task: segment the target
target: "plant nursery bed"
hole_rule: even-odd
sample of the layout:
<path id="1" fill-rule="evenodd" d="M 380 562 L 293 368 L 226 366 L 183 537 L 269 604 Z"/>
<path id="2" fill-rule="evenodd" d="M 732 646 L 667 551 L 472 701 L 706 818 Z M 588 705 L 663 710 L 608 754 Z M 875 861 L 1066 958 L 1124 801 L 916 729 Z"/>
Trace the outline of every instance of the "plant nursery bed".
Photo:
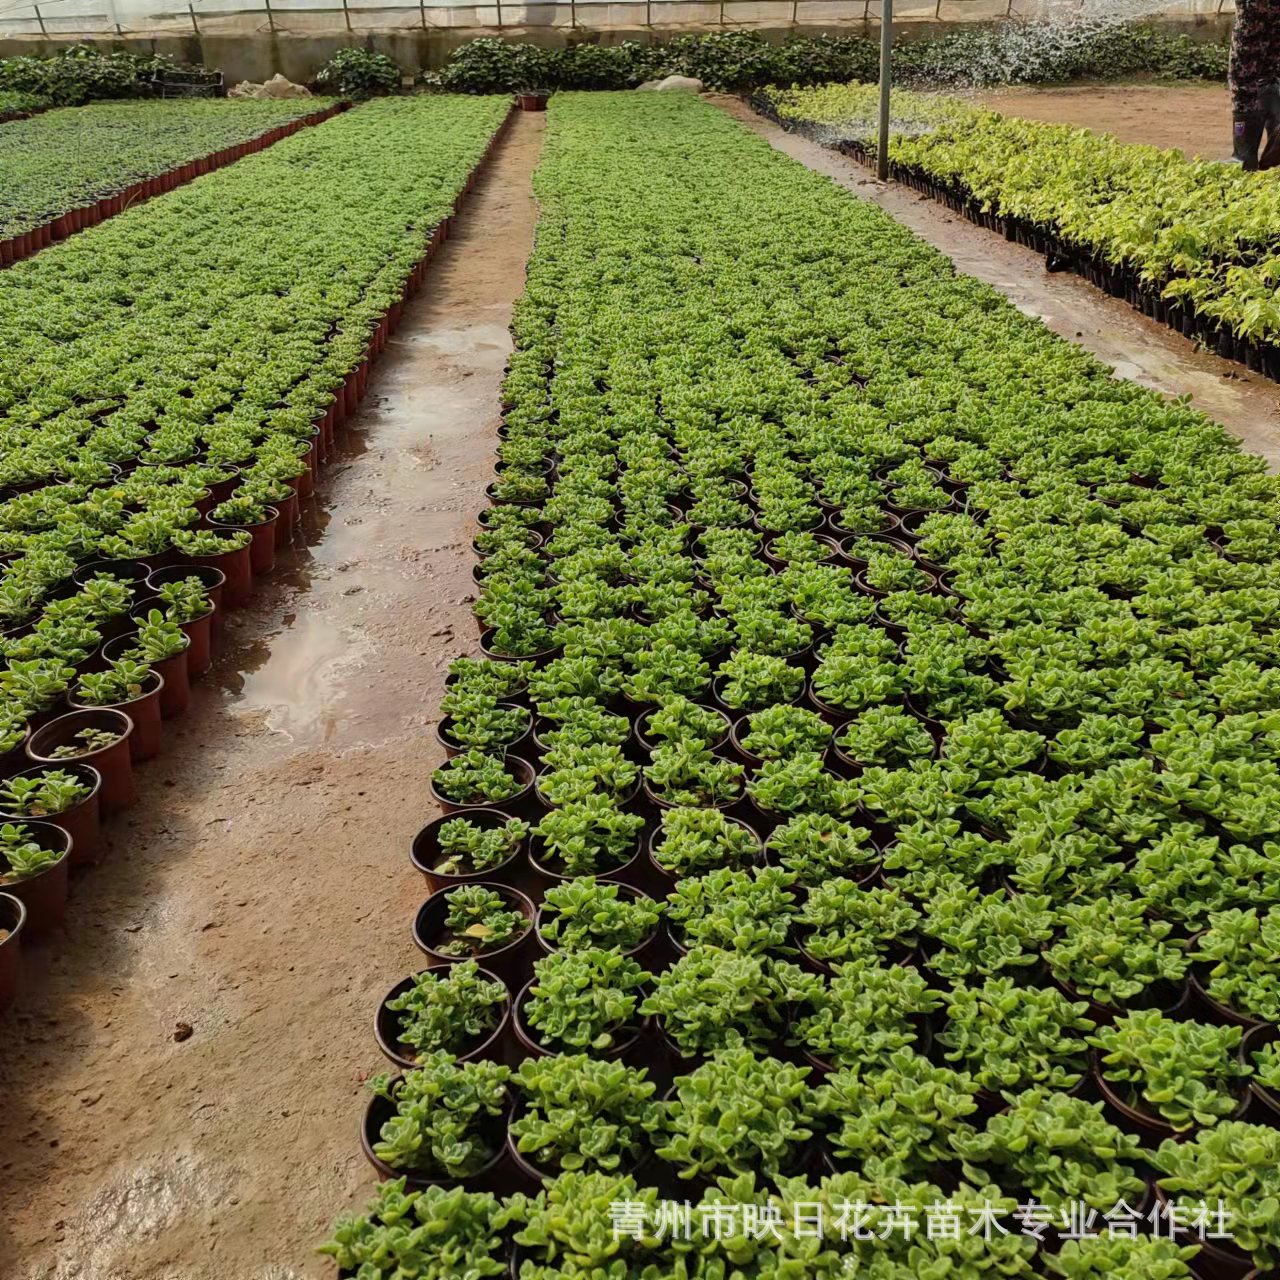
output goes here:
<path id="1" fill-rule="evenodd" d="M 0 159 L 7 181 L 0 199 L 0 268 L 18 262 L 44 247 L 273 144 L 303 128 L 321 123 L 350 106 L 344 102 L 319 105 L 302 100 L 276 100 L 233 104 L 196 100 L 190 102 L 103 104 L 61 110 L 0 135 Z"/>
<path id="2" fill-rule="evenodd" d="M 536 186 L 543 214 L 505 387 L 500 461 L 476 544 L 486 661 L 456 660 L 441 710 L 455 754 L 429 780 L 449 819 L 423 829 L 486 881 L 434 887 L 414 926 L 501 979 L 492 991 L 441 969 L 419 984 L 398 1031 L 420 1049 L 416 1068 L 374 1082 L 360 1142 L 384 1181 L 367 1214 L 342 1221 L 326 1248 L 343 1274 L 389 1275 L 411 1242 L 397 1223 L 423 1222 L 427 1255 L 525 1276 L 713 1274 L 839 1276 L 876 1262 L 886 1275 L 1239 1276 L 1277 1260 L 1280 1235 L 1254 1204 L 1275 1191 L 1280 1129 L 1252 1085 L 1280 1080 L 1273 1040 L 1243 1034 L 1280 1018 L 1280 882 L 1272 833 L 1280 830 L 1280 764 L 1270 647 L 1277 481 L 1201 413 L 1131 385 L 976 283 L 879 211 L 792 163 L 697 98 L 557 94 Z M 872 1206 L 1050 1206 L 1047 1232 L 1015 1230 L 964 1246 L 959 1235 L 801 1233 L 795 1207 L 856 1202 Z M 1069 1241 L 1068 1204 L 1132 1218 L 1185 1199 L 1226 1205 L 1234 1239 L 1194 1249 L 1193 1231 Z M 778 1230 L 743 1256 L 721 1239 L 673 1240 L 655 1200 L 772 1206 Z M 496 1028 L 483 1056 L 456 1058 L 450 1027 Z M 654 1229 L 618 1230 L 619 1204 Z M 516 1173 L 540 1193 L 506 1200 Z"/>
<path id="3" fill-rule="evenodd" d="M 532 216 L 486 182 L 433 258 L 428 287 L 407 303 L 399 339 L 384 356 L 378 399 L 364 402 L 359 433 L 337 432 L 332 455 L 341 465 L 321 471 L 294 544 L 282 546 L 276 572 L 257 583 L 252 605 L 225 618 L 223 661 L 193 692 L 193 713 L 164 725 L 165 752 L 138 770 L 139 804 L 109 824 L 103 865 L 73 878 L 66 929 L 26 957 L 9 1060 L 7 1141 L 15 1142 L 51 1104 L 85 1127 L 74 1144 L 95 1156 L 65 1164 L 44 1205 L 8 1200 L 5 1221 L 25 1260 L 75 1249 L 142 1275 L 180 1248 L 191 1276 L 221 1277 L 229 1266 L 251 1272 L 267 1255 L 314 1276 L 325 1272 L 307 1253 L 331 1212 L 318 1188 L 345 1147 L 337 1138 L 357 1087 L 345 1069 L 329 1080 L 307 1109 L 332 1116 L 316 1156 L 297 1167 L 313 1221 L 264 1198 L 244 1196 L 245 1179 L 264 1176 L 298 1117 L 295 1100 L 325 1054 L 352 1060 L 363 1050 L 363 1033 L 337 1049 L 329 1032 L 361 1017 L 367 1004 L 341 954 L 362 928 L 353 912 L 328 913 L 324 930 L 304 921 L 316 899 L 373 901 L 386 883 L 382 869 L 351 866 L 347 834 L 352 798 L 364 792 L 371 839 L 397 854 L 412 832 L 393 797 L 408 781 L 416 739 L 400 731 L 406 686 L 420 690 L 424 713 L 439 696 L 445 670 L 425 675 L 420 630 L 423 612 L 449 622 L 449 611 L 432 594 L 443 584 L 459 596 L 466 574 L 449 551 L 429 549 L 449 517 L 421 513 L 424 500 L 442 510 L 458 474 L 476 466 L 476 492 L 492 431 L 484 407 L 496 401 L 503 352 L 492 342 L 494 322 L 520 287 Z M 272 731 L 291 707 L 313 716 L 306 613 L 315 607 L 324 631 L 367 645 L 363 618 L 375 600 L 380 606 L 378 672 L 358 665 L 328 684 L 330 703 L 351 700 L 336 734 L 318 723 Z M 85 1206 L 145 1202 L 169 1224 L 167 1241 L 132 1230 L 128 1213 L 106 1230 L 99 1210 L 65 1214 L 62 1244 L 51 1233 L 58 1198 L 75 1185 Z M 325 1036 L 262 1089 L 266 1045 L 298 1040 L 296 1010 L 312 1001 Z M 472 168 L 492 148 L 488 137 L 505 119 L 507 103 L 452 100 L 475 123 L 457 147 Z M 193 1092 L 204 1093 L 209 1069 L 218 1071 L 220 1097 L 240 1096 L 243 1106 L 202 1110 L 199 1161 L 186 1160 Z M 74 1006 L 76 1051 L 51 1068 L 43 1049 L 45 1021 Z M 207 1268 L 195 1219 L 164 1206 L 198 1202 L 230 1228 Z M 449 153 L 447 103 L 411 104 L 434 114 L 421 163 Z M 497 186 L 527 178 L 538 133 L 522 131 Z M 421 174 L 416 198 L 446 216 L 458 193 Z M 464 359 L 476 374 L 463 399 L 444 412 L 445 390 Z M 511 238 L 510 267 L 476 252 L 495 234 Z M 167 978 L 175 966 L 151 967 L 148 954 L 193 957 L 182 983 Z M 421 361 L 418 345 L 448 334 L 449 361 Z M 406 586 L 401 555 L 386 555 L 387 541 L 413 551 L 417 576 Z M 385 938 L 377 969 L 399 965 L 400 939 Z M 287 896 L 298 902 L 297 922 L 281 929 L 280 905 Z M 151 1115 L 145 1144 L 130 1119 L 140 1105 Z M 46 1150 L 29 1145 L 34 1171 L 47 1166 Z M 343 594 L 358 561 L 362 594 Z M 151 1087 L 159 1076 L 175 1084 L 161 1099 Z M 424 427 L 438 436 L 431 454 L 423 450 Z M 101 1092 L 96 1110 L 76 1100 Z M 244 1106 L 255 1117 L 247 1146 Z M 345 761 L 332 750 L 359 746 Z M 233 887 L 247 873 L 258 886 Z M 370 133 L 386 135 L 385 115 Z M 383 763 L 371 774 L 370 749 Z M 466 403 L 465 426 L 453 415 Z"/>

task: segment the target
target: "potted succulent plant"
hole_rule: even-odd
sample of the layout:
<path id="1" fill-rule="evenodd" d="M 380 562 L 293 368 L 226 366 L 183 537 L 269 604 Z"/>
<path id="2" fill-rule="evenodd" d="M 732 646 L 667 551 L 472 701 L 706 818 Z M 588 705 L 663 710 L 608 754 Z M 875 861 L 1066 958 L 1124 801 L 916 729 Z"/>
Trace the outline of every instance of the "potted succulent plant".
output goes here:
<path id="1" fill-rule="evenodd" d="M 26 909 L 28 937 L 34 939 L 45 935 L 62 921 L 67 897 L 71 839 L 63 829 L 46 822 L 0 823 L 0 891 L 19 900 Z"/>
<path id="2" fill-rule="evenodd" d="M 369 1081 L 373 1096 L 367 1108 L 362 1131 L 362 1144 L 366 1157 L 382 1178 L 403 1177 L 411 1188 L 443 1183 L 470 1189 L 493 1175 L 505 1153 L 505 1134 L 510 1116 L 509 1069 L 504 1065 L 483 1060 L 460 1063 L 443 1050 L 426 1056 L 419 1067 L 395 1077 L 381 1076 Z"/>
<path id="3" fill-rule="evenodd" d="M 133 722 L 134 730 L 129 739 L 131 759 L 136 764 L 158 756 L 161 744 L 161 702 L 164 686 L 163 676 L 149 665 L 128 657 L 121 657 L 112 662 L 104 671 L 84 673 L 68 696 L 68 702 L 74 709 L 90 709 L 101 707 L 125 710 Z"/>
<path id="4" fill-rule="evenodd" d="M 694 1071 L 676 1080 L 670 1094 L 645 1118 L 659 1158 L 672 1164 L 681 1179 L 707 1179 L 759 1171 L 773 1178 L 804 1173 L 817 1114 L 817 1099 L 808 1077 L 808 1069 L 770 1057 L 757 1057 L 749 1048 L 719 1049 Z"/>
<path id="5" fill-rule="evenodd" d="M 694 944 L 757 954 L 783 955 L 795 950 L 788 944 L 794 900 L 790 892 L 792 876 L 778 868 L 756 868 L 741 871 L 723 867 L 701 876 L 681 878 L 668 898 L 665 910 L 669 935 L 676 950 L 683 954 Z"/>
<path id="6" fill-rule="evenodd" d="M 615 1172 L 625 1166 L 633 1172 L 643 1161 L 649 1143 L 646 1131 L 655 1108 L 653 1097 L 656 1087 L 643 1070 L 584 1054 L 525 1058 L 512 1078 L 518 1101 L 507 1135 L 513 1160 L 538 1182 L 568 1171 Z"/>
<path id="7" fill-rule="evenodd" d="M 537 1055 L 588 1049 L 603 1058 L 621 1058 L 635 1051 L 646 1021 L 637 1012 L 649 974 L 632 958 L 618 951 L 591 950 L 552 953 L 534 963 L 534 976 L 517 997 L 512 1021 L 516 1037 L 525 1052 Z"/>
<path id="8" fill-rule="evenodd" d="M 93 767 L 101 776 L 99 799 L 102 814 L 106 816 L 130 806 L 136 799 L 136 789 L 130 755 L 129 739 L 134 725 L 128 715 L 118 709 L 103 709 L 74 711 L 51 720 L 33 734 L 26 747 L 30 760 L 43 765 L 85 764 Z"/>
<path id="9" fill-rule="evenodd" d="M 663 811 L 659 824 L 650 835 L 648 850 L 649 860 L 658 875 L 669 884 L 683 876 L 703 873 L 720 867 L 743 868 L 757 863 L 761 856 L 761 842 L 755 832 L 744 823 L 729 818 L 718 809 L 677 808 Z"/>
<path id="10" fill-rule="evenodd" d="M 531 957 L 530 948 L 534 907 L 526 896 L 506 886 L 486 883 L 469 883 L 436 892 L 425 901 L 414 919 L 413 934 L 415 942 L 433 962 L 450 964 L 473 958 L 515 990 L 525 981 Z"/>
<path id="11" fill-rule="evenodd" d="M 434 820 L 418 832 L 411 845 L 410 860 L 426 881 L 429 892 L 433 893 L 459 884 L 480 882 L 491 878 L 512 879 L 531 830 L 528 823 L 496 809 L 472 808 L 457 816 L 445 815 Z"/>
<path id="12" fill-rule="evenodd" d="M 368 1275 L 381 1280 L 396 1273 L 487 1276 L 503 1275 L 510 1246 L 504 1231 L 519 1209 L 510 1207 L 490 1192 L 471 1192 L 458 1187 L 431 1185 L 407 1191 L 407 1178 L 401 1177 L 382 1182 L 364 1212 L 345 1216 L 334 1225 L 332 1237 L 319 1247 L 319 1252 L 335 1259 L 342 1280 Z"/>
<path id="13" fill-rule="evenodd" d="M 453 757 L 433 772 L 430 789 L 434 800 L 446 814 L 497 805 L 519 812 L 526 803 L 532 790 L 534 779 L 532 765 L 516 756 L 501 757 L 472 749 Z"/>
<path id="14" fill-rule="evenodd" d="M 72 841 L 72 864 L 79 865 L 97 861 L 101 854 L 101 826 L 99 808 L 101 777 L 92 766 L 72 763 L 59 767 L 34 767 L 13 775 L 0 783 L 0 821 L 45 820 L 64 829 Z"/>
<path id="15" fill-rule="evenodd" d="M 1164 1138 L 1216 1123 L 1242 1113 L 1247 1087 L 1244 1082 L 1250 1070 L 1239 1060 L 1242 1028 L 1215 1026 L 1169 1017 L 1157 1010 L 1138 1010 L 1119 1019 L 1112 1026 L 1101 1027 L 1088 1039 L 1097 1051 L 1094 1067 L 1096 1081 L 1112 1111 L 1126 1124 L 1149 1138 Z"/>
<path id="16" fill-rule="evenodd" d="M 534 871 L 552 883 L 587 874 L 616 879 L 625 877 L 630 866 L 640 855 L 640 834 L 645 824 L 644 816 L 623 810 L 615 798 L 606 793 L 592 793 L 551 810 L 537 824 L 530 847 L 530 863 Z"/>
<path id="17" fill-rule="evenodd" d="M 382 1052 L 401 1069 L 413 1069 L 427 1056 L 443 1050 L 461 1061 L 495 1055 L 510 1015 L 510 996 L 505 985 L 481 968 L 471 959 L 443 968 L 425 970 L 400 981 L 380 1003 L 375 1021 L 375 1035 Z"/>
<path id="18" fill-rule="evenodd" d="M 633 887 L 589 876 L 582 876 L 549 886 L 535 918 L 535 933 L 545 952 L 572 952 L 596 949 L 619 951 L 639 961 L 647 959 L 654 950 L 662 906 Z"/>

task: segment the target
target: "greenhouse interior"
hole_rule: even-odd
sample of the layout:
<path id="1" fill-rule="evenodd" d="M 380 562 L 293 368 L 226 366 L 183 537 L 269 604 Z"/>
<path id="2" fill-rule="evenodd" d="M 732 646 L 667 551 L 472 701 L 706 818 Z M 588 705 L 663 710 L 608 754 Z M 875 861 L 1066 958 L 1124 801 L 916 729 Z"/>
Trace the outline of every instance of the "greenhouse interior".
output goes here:
<path id="1" fill-rule="evenodd" d="M 1280 0 L 466 0 L 39 0 L 0 8 L 0 1274 L 24 1280 L 1280 1280 Z"/>

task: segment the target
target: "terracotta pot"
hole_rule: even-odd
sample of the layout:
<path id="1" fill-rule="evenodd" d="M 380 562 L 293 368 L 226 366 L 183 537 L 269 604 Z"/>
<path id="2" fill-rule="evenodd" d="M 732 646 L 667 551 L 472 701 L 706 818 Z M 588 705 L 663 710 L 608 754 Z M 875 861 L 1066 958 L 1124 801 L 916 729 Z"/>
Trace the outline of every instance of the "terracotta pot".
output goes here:
<path id="1" fill-rule="evenodd" d="M 102 779 L 100 798 L 101 812 L 106 816 L 133 805 L 137 797 L 130 755 L 129 739 L 133 731 L 133 722 L 127 714 L 118 709 L 75 710 L 50 721 L 33 734 L 27 745 L 27 754 L 38 764 L 64 765 L 69 763 L 88 764 L 98 771 Z M 124 735 L 109 746 L 73 757 L 68 761 L 51 753 L 61 746 L 73 743 L 75 735 L 85 729 L 98 729 Z"/>
<path id="2" fill-rule="evenodd" d="M 102 851 L 99 799 L 102 783 L 101 776 L 96 769 L 88 765 L 67 762 L 57 765 L 91 788 L 90 794 L 77 804 L 56 815 L 41 815 L 37 820 L 51 823 L 62 828 L 72 840 L 71 865 L 76 866 L 97 862 Z M 47 766 L 41 765 L 9 775 L 11 777 L 32 777 L 43 773 Z M 0 822 L 28 822 L 34 819 L 18 814 L 0 813 Z"/>
<path id="3" fill-rule="evenodd" d="M 191 641 L 186 655 L 189 680 L 197 679 L 207 672 L 212 663 L 220 626 L 222 597 L 226 579 L 221 570 L 210 566 L 182 565 L 154 571 L 148 579 L 148 584 L 154 592 L 164 585 L 195 576 L 199 578 L 210 601 L 211 611 L 207 615 L 179 625 Z"/>
<path id="4" fill-rule="evenodd" d="M 447 910 L 447 890 L 432 894 L 421 906 L 415 916 L 412 930 L 414 942 L 436 965 L 451 965 L 472 957 L 494 976 L 505 982 L 509 990 L 516 991 L 528 980 L 536 948 L 533 925 L 535 913 L 533 904 L 527 896 L 512 887 L 491 882 L 477 882 L 500 895 L 509 906 L 525 917 L 528 925 L 520 937 L 500 948 L 473 956 L 450 956 L 435 948 L 443 940 L 444 922 Z"/>
<path id="5" fill-rule="evenodd" d="M 540 112 L 546 110 L 549 94 L 522 93 L 517 95 L 519 110 L 527 112 Z"/>
<path id="6" fill-rule="evenodd" d="M 0 1012 L 9 1007 L 12 1003 L 18 988 L 21 972 L 21 937 L 27 921 L 27 909 L 20 899 L 9 893 L 0 892 L 0 970 Z"/>
<path id="7" fill-rule="evenodd" d="M 62 922 L 65 913 L 72 842 L 65 830 L 48 822 L 36 820 L 22 820 L 32 839 L 44 849 L 61 852 L 57 861 L 39 873 L 22 880 L 0 884 L 0 892 L 18 899 L 27 910 L 26 936 L 31 939 L 42 937 Z"/>
<path id="8" fill-rule="evenodd" d="M 258 576 L 271 572 L 275 565 L 276 527 L 279 516 L 279 509 L 269 505 L 267 518 L 255 524 L 225 523 L 212 519 L 208 520 L 210 527 L 221 533 L 243 530 L 251 535 L 249 553 L 251 572 Z"/>
<path id="9" fill-rule="evenodd" d="M 184 649 L 177 654 L 165 659 L 151 663 L 152 670 L 161 676 L 162 681 L 159 699 L 159 711 L 162 719 L 171 719 L 184 713 L 190 703 L 190 691 L 187 654 L 190 647 L 189 637 Z M 137 644 L 137 635 L 125 635 L 103 645 L 103 656 L 110 662 L 117 660 Z"/>
<path id="10" fill-rule="evenodd" d="M 245 607 L 253 596 L 253 576 L 249 545 L 238 549 L 210 556 L 186 556 L 183 565 L 215 569 L 223 575 L 221 605 L 229 610 Z"/>
<path id="11" fill-rule="evenodd" d="M 384 996 L 378 1007 L 374 1022 L 374 1035 L 380 1050 L 390 1061 L 403 1070 L 410 1070 L 418 1065 L 410 1047 L 401 1043 L 398 1032 L 401 1015 L 387 1008 L 388 1002 L 399 997 L 412 988 L 419 973 L 400 981 Z M 454 1055 L 459 1062 L 487 1058 L 501 1061 L 501 1046 L 510 1021 L 512 1003 L 509 991 L 502 1006 L 497 1025 L 470 1048 Z M 480 976 L 491 981 L 501 981 L 494 974 L 481 967 Z"/>
<path id="12" fill-rule="evenodd" d="M 462 817 L 484 829 L 492 829 L 506 825 L 512 816 L 497 809 L 482 807 L 468 809 L 464 812 L 446 814 L 433 820 L 421 829 L 413 839 L 410 850 L 410 860 L 415 869 L 423 875 L 429 892 L 433 894 L 459 885 L 483 883 L 489 880 L 495 880 L 505 883 L 515 879 L 514 871 L 523 863 L 525 845 L 523 841 L 504 861 L 482 872 L 452 875 L 442 873 L 434 869 L 441 856 L 438 833 L 441 826 L 455 817 Z"/>
<path id="13" fill-rule="evenodd" d="M 129 740 L 132 762 L 139 763 L 153 758 L 159 753 L 161 744 L 161 709 L 165 680 L 154 666 L 143 683 L 144 692 L 136 698 L 115 704 L 106 704 L 108 708 L 125 711 L 133 722 L 134 731 Z M 68 694 L 68 703 L 75 710 L 91 710 L 96 708 Z"/>

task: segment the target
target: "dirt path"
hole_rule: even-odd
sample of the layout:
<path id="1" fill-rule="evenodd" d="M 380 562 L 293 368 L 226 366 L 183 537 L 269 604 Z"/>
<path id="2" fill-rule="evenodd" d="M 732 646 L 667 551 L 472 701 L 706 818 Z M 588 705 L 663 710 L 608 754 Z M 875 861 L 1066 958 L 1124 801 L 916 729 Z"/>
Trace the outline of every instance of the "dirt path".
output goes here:
<path id="1" fill-rule="evenodd" d="M 420 961 L 408 931 L 422 888 L 406 862 L 410 837 L 432 814 L 425 779 L 441 755 L 430 729 L 450 657 L 475 648 L 468 543 L 490 468 L 512 303 L 521 290 L 536 216 L 530 181 L 541 143 L 543 116 L 519 115 L 378 368 L 365 409 L 324 485 L 310 525 L 310 542 L 230 628 L 220 683 L 206 681 L 163 757 L 145 769 L 143 802 L 115 827 L 112 860 L 77 881 L 64 935 L 29 956 L 20 1005 L 1 1022 L 0 1274 L 32 1280 L 297 1280 L 332 1276 L 332 1266 L 311 1253 L 337 1211 L 363 1202 L 373 1184 L 356 1140 L 365 1076 L 383 1068 L 370 1028 L 378 998 Z M 172 1038 L 180 1021 L 193 1029 L 182 1043 Z"/>
<path id="2" fill-rule="evenodd" d="M 1107 297 L 1074 274 L 1046 274 L 1043 257 L 952 214 L 939 204 L 896 184 L 882 186 L 858 163 L 834 151 L 787 132 L 755 115 L 739 98 L 716 98 L 723 108 L 771 143 L 774 147 L 878 205 L 950 257 L 958 269 L 995 287 L 1027 315 L 1036 316 L 1055 332 L 1085 347 L 1122 376 L 1168 395 L 1191 395 L 1197 406 L 1244 442 L 1248 449 L 1266 458 L 1273 470 L 1280 470 L 1280 387 L 1245 368 L 1197 350 L 1190 341 L 1145 318 L 1126 303 Z"/>
<path id="3" fill-rule="evenodd" d="M 1177 149 L 1215 161 L 1229 158 L 1231 150 L 1231 100 L 1226 85 L 1124 85 L 1041 89 L 1007 89 L 976 95 L 977 100 L 1006 114 L 1036 120 L 1071 124 L 1114 134 L 1123 141 Z"/>

